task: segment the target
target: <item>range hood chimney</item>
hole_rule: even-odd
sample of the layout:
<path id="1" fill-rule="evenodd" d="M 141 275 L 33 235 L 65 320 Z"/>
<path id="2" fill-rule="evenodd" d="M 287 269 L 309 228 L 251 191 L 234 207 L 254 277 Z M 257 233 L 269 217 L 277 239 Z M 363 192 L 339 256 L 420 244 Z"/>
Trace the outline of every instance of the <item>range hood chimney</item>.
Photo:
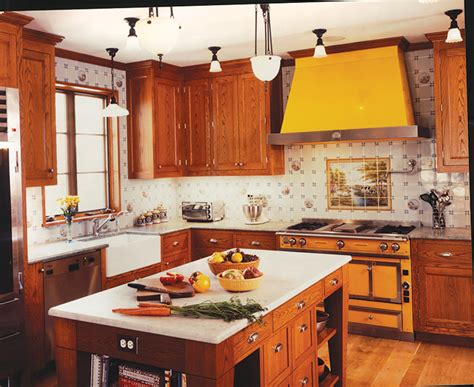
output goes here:
<path id="1" fill-rule="evenodd" d="M 281 132 L 269 134 L 268 143 L 276 145 L 341 141 L 370 141 L 430 138 L 430 129 L 418 127 L 415 123 L 407 78 L 403 51 L 398 45 L 389 46 L 335 53 L 323 58 L 304 57 L 295 59 L 295 72 L 283 121 Z"/>

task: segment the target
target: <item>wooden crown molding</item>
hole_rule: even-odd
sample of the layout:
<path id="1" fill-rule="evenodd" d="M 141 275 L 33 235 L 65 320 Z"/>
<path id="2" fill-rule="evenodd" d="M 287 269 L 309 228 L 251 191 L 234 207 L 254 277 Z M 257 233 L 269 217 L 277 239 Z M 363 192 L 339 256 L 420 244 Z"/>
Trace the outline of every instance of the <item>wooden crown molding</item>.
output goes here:
<path id="1" fill-rule="evenodd" d="M 63 36 L 58 35 L 41 31 L 31 29 L 27 28 L 23 28 L 23 35 L 24 39 L 36 41 L 49 44 L 55 45 L 61 42 L 64 38 Z"/>
<path id="2" fill-rule="evenodd" d="M 0 22 L 6 22 L 20 26 L 23 26 L 31 22 L 34 18 L 18 13 L 14 12 L 13 12 L 5 12 L 2 14 L 0 14 Z"/>
<path id="3" fill-rule="evenodd" d="M 60 57 L 63 58 L 87 63 L 101 66 L 109 68 L 111 64 L 110 60 L 90 55 L 68 50 L 56 47 L 55 52 L 56 50 L 56 57 Z M 126 70 L 127 66 L 125 63 L 114 61 L 114 68 L 120 70 Z"/>
<path id="4" fill-rule="evenodd" d="M 430 40 L 432 42 L 444 42 L 447 36 L 447 31 L 441 31 L 437 32 L 429 33 L 425 34 L 426 38 Z M 461 35 L 463 38 L 464 40 L 465 36 L 465 30 L 463 29 L 461 29 Z"/>
<path id="5" fill-rule="evenodd" d="M 374 40 L 350 43 L 338 45 L 328 46 L 326 48 L 326 53 L 331 54 L 352 51 L 360 50 L 383 47 L 392 46 L 396 46 L 400 47 L 405 52 L 409 46 L 409 42 L 403 37 L 393 37 L 391 38 L 386 38 Z M 293 58 L 297 58 L 308 57 L 313 56 L 314 48 L 305 49 L 288 52 Z"/>
<path id="6" fill-rule="evenodd" d="M 434 46 L 433 45 L 431 41 L 421 41 L 423 42 L 418 42 L 410 43 L 407 49 L 407 51 L 413 51 L 426 49 L 430 49 Z"/>

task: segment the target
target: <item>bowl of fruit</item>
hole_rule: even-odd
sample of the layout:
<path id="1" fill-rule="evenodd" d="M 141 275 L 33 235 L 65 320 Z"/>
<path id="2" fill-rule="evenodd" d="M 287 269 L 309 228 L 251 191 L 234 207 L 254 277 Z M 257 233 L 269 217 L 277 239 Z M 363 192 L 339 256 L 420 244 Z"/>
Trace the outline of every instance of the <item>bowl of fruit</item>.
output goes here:
<path id="1" fill-rule="evenodd" d="M 251 266 L 244 270 L 234 269 L 229 269 L 222 272 L 217 275 L 218 280 L 221 286 L 226 290 L 232 292 L 242 292 L 254 290 L 259 287 L 264 276 L 262 272 L 258 268 Z"/>
<path id="2" fill-rule="evenodd" d="M 253 267 L 258 268 L 260 261 L 259 257 L 255 255 L 245 253 L 239 249 L 234 249 L 226 252 L 215 252 L 208 260 L 208 264 L 210 269 L 213 274 L 217 276 L 218 274 L 230 269 L 235 269 L 243 271 L 249 267 Z"/>

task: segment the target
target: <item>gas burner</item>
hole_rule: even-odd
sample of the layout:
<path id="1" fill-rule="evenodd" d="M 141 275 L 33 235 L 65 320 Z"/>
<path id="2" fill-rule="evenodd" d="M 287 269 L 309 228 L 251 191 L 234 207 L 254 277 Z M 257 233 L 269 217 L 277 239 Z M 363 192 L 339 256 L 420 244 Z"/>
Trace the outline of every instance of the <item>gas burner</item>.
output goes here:
<path id="1" fill-rule="evenodd" d="M 390 225 L 386 225 L 378 229 L 374 232 L 376 233 L 389 234 L 397 234 L 406 235 L 416 228 L 415 226 L 404 226 L 400 225 L 396 226 Z"/>
<path id="2" fill-rule="evenodd" d="M 362 224 L 352 223 L 345 223 L 337 225 L 331 229 L 335 232 L 350 233 L 355 234 L 360 233 L 370 228 L 369 225 L 361 223 Z"/>
<path id="3" fill-rule="evenodd" d="M 291 230 L 308 230 L 313 231 L 328 225 L 328 223 L 318 222 L 303 222 L 291 226 L 286 229 Z"/>

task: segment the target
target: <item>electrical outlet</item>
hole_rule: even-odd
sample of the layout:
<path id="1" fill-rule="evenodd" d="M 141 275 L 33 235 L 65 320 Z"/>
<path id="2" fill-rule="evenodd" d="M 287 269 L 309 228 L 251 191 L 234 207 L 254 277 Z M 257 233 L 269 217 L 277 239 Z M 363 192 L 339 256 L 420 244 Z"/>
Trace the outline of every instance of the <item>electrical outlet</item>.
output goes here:
<path id="1" fill-rule="evenodd" d="M 117 342 L 118 350 L 125 352 L 138 354 L 138 337 L 125 336 L 121 335 L 117 335 Z"/>

